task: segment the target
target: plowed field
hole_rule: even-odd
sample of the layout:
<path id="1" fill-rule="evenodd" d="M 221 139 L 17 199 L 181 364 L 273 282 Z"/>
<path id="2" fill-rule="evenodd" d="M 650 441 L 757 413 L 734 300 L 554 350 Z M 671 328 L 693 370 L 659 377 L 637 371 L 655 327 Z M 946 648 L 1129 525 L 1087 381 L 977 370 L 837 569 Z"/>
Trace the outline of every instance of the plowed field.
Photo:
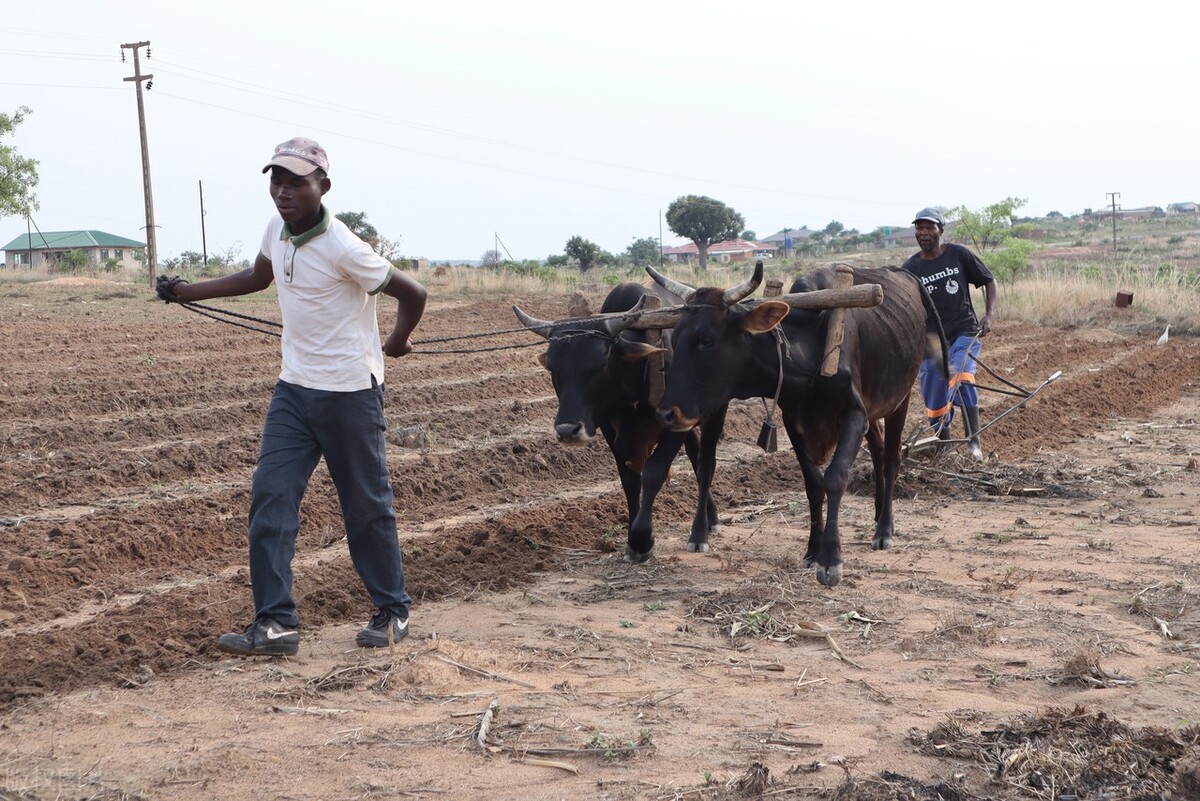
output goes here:
<path id="1" fill-rule="evenodd" d="M 1066 709 L 1179 734 L 1200 718 L 1199 518 L 1200 342 L 1175 336 L 1165 347 L 1104 328 L 1062 331 L 1002 322 L 985 342 L 984 361 L 1008 380 L 1033 389 L 1059 369 L 1064 376 L 984 433 L 987 463 L 968 463 L 956 454 L 908 459 L 901 475 L 894 550 L 873 553 L 867 458 L 841 516 L 847 551 L 842 584 L 824 589 L 800 563 L 808 521 L 799 470 L 789 450 L 767 455 L 753 446 L 764 412 L 758 400 L 732 407 L 714 489 L 723 525 L 710 555 L 685 553 L 695 485 L 684 459 L 658 501 L 656 558 L 641 567 L 622 563 L 624 503 L 604 445 L 565 450 L 553 440 L 554 392 L 531 347 L 470 354 L 415 354 L 387 365 L 390 462 L 413 611 L 412 636 L 387 654 L 356 650 L 352 638 L 372 609 L 348 558 L 336 496 L 322 465 L 307 492 L 295 570 L 303 643 L 295 659 L 239 660 L 215 651 L 216 637 L 251 620 L 244 527 L 260 427 L 278 370 L 278 340 L 191 314 L 124 285 L 79 281 L 0 285 L 0 715 L 0 798 L 693 798 L 775 797 L 908 798 L 946 781 L 964 798 L 1066 797 L 1014 757 L 1007 768 L 940 754 L 921 738 L 949 721 L 978 738 L 1022 716 Z M 514 327 L 513 301 L 542 317 L 564 316 L 566 297 L 444 298 L 435 289 L 417 340 Z M 221 303 L 244 314 L 278 319 L 271 294 Z M 984 392 L 984 421 L 1004 413 L 1014 398 Z M 1181 766 L 1196 755 L 1195 742 L 1173 757 Z M 496 345 L 472 339 L 425 348 Z"/>

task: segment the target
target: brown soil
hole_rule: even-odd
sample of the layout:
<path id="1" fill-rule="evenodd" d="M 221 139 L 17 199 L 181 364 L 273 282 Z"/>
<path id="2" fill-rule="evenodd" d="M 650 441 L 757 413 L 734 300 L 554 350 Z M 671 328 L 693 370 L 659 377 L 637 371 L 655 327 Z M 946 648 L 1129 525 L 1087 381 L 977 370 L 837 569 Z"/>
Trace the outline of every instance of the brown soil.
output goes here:
<path id="1" fill-rule="evenodd" d="M 336 496 L 321 467 L 306 496 L 295 572 L 304 641 L 296 659 L 236 660 L 214 650 L 217 635 L 243 627 L 252 614 L 245 565 L 245 519 L 260 425 L 278 369 L 278 340 L 214 322 L 102 282 L 0 287 L 0 564 L 0 798 L 547 798 L 922 797 L 1057 798 L 1014 758 L 1006 773 L 932 740 L 949 725 L 975 738 L 1023 716 L 1081 708 L 1129 726 L 1181 731 L 1200 711 L 1197 474 L 1200 342 L 1176 336 L 1164 348 L 1102 328 L 1064 331 L 1003 323 L 985 343 L 984 360 L 1005 379 L 1033 390 L 1058 370 L 1063 376 L 984 434 L 989 460 L 981 466 L 952 455 L 909 459 L 900 480 L 895 549 L 870 551 L 871 507 L 862 459 L 841 519 L 847 541 L 843 583 L 826 590 L 800 565 L 808 511 L 791 451 L 766 455 L 753 446 L 763 413 L 757 400 L 733 406 L 714 488 L 724 525 L 709 556 L 684 551 L 695 483 L 682 461 L 659 501 L 657 558 L 637 568 L 622 562 L 624 506 L 606 448 L 561 449 L 551 437 L 554 394 L 532 348 L 454 355 L 417 354 L 388 365 L 390 456 L 413 611 L 413 635 L 387 654 L 355 649 L 353 635 L 372 610 L 347 556 Z M 417 335 L 419 339 L 514 327 L 513 301 L 542 317 L 560 316 L 567 298 L 437 299 Z M 240 313 L 276 318 L 270 297 L 226 302 Z M 1015 399 L 985 392 L 984 420 L 999 416 Z M 427 349 L 496 344 L 496 339 L 428 345 Z M 476 737 L 494 699 L 484 749 Z M 1187 775 L 1181 761 L 1175 791 L 1182 799 Z"/>

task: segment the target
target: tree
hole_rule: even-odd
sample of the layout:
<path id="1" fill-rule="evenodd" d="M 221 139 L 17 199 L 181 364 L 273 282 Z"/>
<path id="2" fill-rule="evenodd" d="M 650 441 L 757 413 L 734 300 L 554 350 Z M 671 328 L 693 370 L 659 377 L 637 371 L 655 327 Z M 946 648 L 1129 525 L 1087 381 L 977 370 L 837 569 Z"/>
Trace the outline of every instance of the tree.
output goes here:
<path id="1" fill-rule="evenodd" d="M 955 228 L 955 235 L 964 241 L 969 243 L 980 253 L 996 248 L 1016 233 L 1015 212 L 1026 204 L 1027 200 L 1022 198 L 1009 197 L 1004 200 L 990 205 L 979 211 L 973 211 L 961 205 L 950 213 L 958 218 Z"/>
<path id="2" fill-rule="evenodd" d="M 822 231 L 832 239 L 837 237 L 841 232 L 845 230 L 845 226 L 837 220 L 831 220 Z"/>
<path id="3" fill-rule="evenodd" d="M 709 245 L 737 237 L 745 227 L 744 217 L 720 201 L 704 196 L 687 195 L 678 198 L 668 206 L 666 217 L 669 228 L 677 235 L 690 240 L 697 246 L 699 257 L 699 268 L 703 271 L 707 266 L 707 253 Z"/>
<path id="4" fill-rule="evenodd" d="M 37 161 L 20 155 L 14 146 L 0 145 L 0 217 L 9 216 L 27 216 L 40 207 L 33 189 L 38 185 Z M 21 105 L 12 116 L 0 112 L 0 141 L 5 136 L 12 133 L 24 120 L 25 116 L 33 112 L 27 107 Z"/>
<path id="5" fill-rule="evenodd" d="M 992 251 L 985 261 L 997 279 L 1003 281 L 1010 281 L 1018 276 L 1029 264 L 1030 258 L 1036 249 L 1035 243 L 1019 238 L 1021 234 L 1033 226 L 1029 224 L 1016 222 L 1015 212 L 1028 202 L 1022 198 L 1011 197 L 990 205 L 979 211 L 973 211 L 961 206 L 952 212 L 958 216 L 955 232 L 956 236 L 968 242 L 979 252 Z"/>
<path id="6" fill-rule="evenodd" d="M 490 249 L 483 253 L 480 262 L 480 267 L 492 269 L 498 268 L 501 260 L 500 258 L 501 254 L 498 250 Z"/>
<path id="7" fill-rule="evenodd" d="M 362 212 L 343 212 L 335 215 L 337 219 L 344 223 L 354 234 L 370 245 L 373 249 L 377 250 L 380 243 L 380 236 L 376 228 L 366 221 L 366 214 Z"/>
<path id="8" fill-rule="evenodd" d="M 399 239 L 393 240 L 380 235 L 376 248 L 377 252 L 386 259 L 391 262 L 395 263 L 403 258 Z"/>
<path id="9" fill-rule="evenodd" d="M 756 232 L 750 229 L 746 229 L 739 234 L 741 239 L 751 242 L 757 242 L 757 236 Z"/>
<path id="10" fill-rule="evenodd" d="M 660 260 L 660 247 L 657 239 L 648 238 L 635 239 L 627 248 L 624 255 L 634 266 L 641 267 L 648 265 L 657 265 Z"/>
<path id="11" fill-rule="evenodd" d="M 565 245 L 564 251 L 567 256 L 579 262 L 581 272 L 585 272 L 590 269 L 602 254 L 602 249 L 596 244 L 577 235 L 570 238 Z"/>

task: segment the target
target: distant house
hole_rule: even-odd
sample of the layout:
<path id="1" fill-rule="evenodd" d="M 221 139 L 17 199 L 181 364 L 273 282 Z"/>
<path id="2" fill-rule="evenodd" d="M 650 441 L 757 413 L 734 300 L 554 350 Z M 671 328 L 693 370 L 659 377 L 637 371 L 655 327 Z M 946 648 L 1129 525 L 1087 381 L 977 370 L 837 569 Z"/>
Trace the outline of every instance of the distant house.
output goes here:
<path id="1" fill-rule="evenodd" d="M 774 244 L 781 250 L 787 247 L 786 240 L 791 239 L 793 248 L 797 247 L 812 237 L 815 232 L 808 229 L 805 225 L 798 228 L 790 228 L 782 229 L 776 233 L 762 239 L 761 242 Z"/>
<path id="2" fill-rule="evenodd" d="M 1193 202 L 1177 202 L 1168 205 L 1166 211 L 1167 215 L 1184 214 L 1195 214 L 1200 213 L 1200 204 Z"/>
<path id="3" fill-rule="evenodd" d="M 1166 217 L 1167 213 L 1160 206 L 1143 207 L 1126 209 L 1118 208 L 1114 212 L 1111 208 L 1099 210 L 1090 215 L 1090 219 L 1097 221 L 1110 219 L 1114 216 L 1118 219 L 1156 219 Z"/>
<path id="4" fill-rule="evenodd" d="M 90 266 L 97 268 L 111 264 L 115 270 L 137 271 L 142 265 L 139 257 L 144 253 L 145 243 L 95 230 L 81 230 L 23 234 L 3 246 L 6 268 L 38 268 L 53 269 L 69 252 L 78 251 L 85 255 Z"/>
<path id="5" fill-rule="evenodd" d="M 755 259 L 767 259 L 775 257 L 776 245 L 768 242 L 753 242 L 741 239 L 734 239 L 711 244 L 707 251 L 709 260 L 717 262 L 731 262 Z M 673 263 L 686 263 L 698 257 L 698 248 L 693 242 L 681 246 L 663 249 L 663 255 L 666 260 Z"/>
<path id="6" fill-rule="evenodd" d="M 881 233 L 880 246 L 884 248 L 894 248 L 898 247 L 911 248 L 916 246 L 915 227 L 911 224 L 899 226 L 882 226 L 876 230 Z"/>

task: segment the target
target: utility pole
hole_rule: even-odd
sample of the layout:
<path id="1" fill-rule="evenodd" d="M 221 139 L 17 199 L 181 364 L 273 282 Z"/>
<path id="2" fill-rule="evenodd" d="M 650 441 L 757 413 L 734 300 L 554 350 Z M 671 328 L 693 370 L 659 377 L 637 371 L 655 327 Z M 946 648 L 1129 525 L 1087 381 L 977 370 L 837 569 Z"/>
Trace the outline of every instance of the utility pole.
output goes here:
<path id="1" fill-rule="evenodd" d="M 1117 199 L 1121 194 L 1118 192 L 1111 192 L 1105 194 L 1111 198 L 1111 213 L 1113 237 L 1113 248 L 1114 254 L 1117 250 L 1117 236 L 1116 223 Z"/>
<path id="2" fill-rule="evenodd" d="M 200 215 L 202 235 L 202 246 L 203 263 L 206 268 L 207 266 L 206 234 L 205 229 L 205 217 L 206 213 L 204 207 L 202 181 L 198 181 L 199 188 Z"/>
<path id="3" fill-rule="evenodd" d="M 142 82 L 146 81 L 148 91 L 152 86 L 152 74 L 143 75 L 140 71 L 139 49 L 145 47 L 147 51 L 147 58 L 150 58 L 150 41 L 121 44 L 122 62 L 125 57 L 124 51 L 128 49 L 133 51 L 134 75 L 122 80 L 135 82 L 142 160 L 144 188 L 147 246 L 146 257 L 150 287 L 154 287 L 157 271 L 157 252 L 150 171 L 146 130 Z"/>
<path id="4" fill-rule="evenodd" d="M 659 247 L 660 253 L 659 268 L 661 269 L 664 265 L 663 239 L 662 216 L 662 211 L 660 208 L 659 213 Z"/>

